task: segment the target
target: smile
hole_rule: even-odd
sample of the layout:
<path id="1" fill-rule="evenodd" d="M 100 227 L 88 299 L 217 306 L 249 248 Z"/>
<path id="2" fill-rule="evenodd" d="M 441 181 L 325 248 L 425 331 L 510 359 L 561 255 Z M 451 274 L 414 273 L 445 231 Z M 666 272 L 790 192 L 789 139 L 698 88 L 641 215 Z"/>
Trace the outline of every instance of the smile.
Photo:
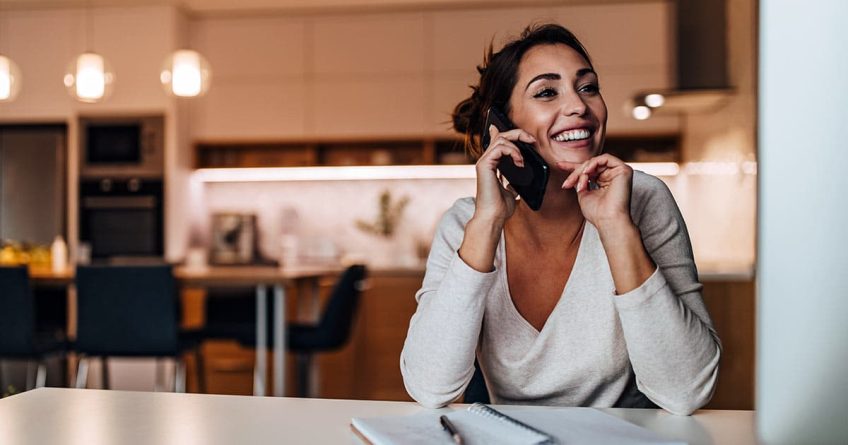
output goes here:
<path id="1" fill-rule="evenodd" d="M 567 142 L 588 139 L 593 133 L 588 129 L 574 129 L 572 130 L 568 130 L 553 136 L 552 139 L 559 142 Z"/>

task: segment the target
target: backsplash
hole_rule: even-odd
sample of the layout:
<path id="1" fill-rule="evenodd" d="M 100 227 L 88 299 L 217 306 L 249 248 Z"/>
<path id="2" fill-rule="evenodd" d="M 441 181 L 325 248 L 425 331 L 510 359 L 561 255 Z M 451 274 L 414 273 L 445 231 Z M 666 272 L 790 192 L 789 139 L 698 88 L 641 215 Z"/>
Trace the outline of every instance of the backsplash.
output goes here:
<path id="1" fill-rule="evenodd" d="M 295 240 L 300 254 L 314 259 L 336 255 L 364 260 L 374 265 L 417 265 L 421 250 L 426 252 L 439 219 L 457 198 L 474 195 L 475 183 L 473 179 L 334 181 L 223 183 L 207 183 L 195 188 L 198 205 L 194 209 L 193 235 L 196 242 L 208 243 L 210 215 L 217 212 L 247 212 L 256 214 L 259 228 L 259 249 L 266 258 L 276 259 L 280 258 L 282 239 Z M 700 271 L 750 270 L 754 262 L 756 195 L 756 175 L 751 172 L 718 171 L 706 172 L 684 166 L 677 176 L 661 178 L 670 186 L 687 223 Z M 396 233 L 389 239 L 357 228 L 357 221 L 374 221 L 378 214 L 380 195 L 386 190 L 390 191 L 393 203 L 408 196 L 409 202 L 397 224 Z"/>

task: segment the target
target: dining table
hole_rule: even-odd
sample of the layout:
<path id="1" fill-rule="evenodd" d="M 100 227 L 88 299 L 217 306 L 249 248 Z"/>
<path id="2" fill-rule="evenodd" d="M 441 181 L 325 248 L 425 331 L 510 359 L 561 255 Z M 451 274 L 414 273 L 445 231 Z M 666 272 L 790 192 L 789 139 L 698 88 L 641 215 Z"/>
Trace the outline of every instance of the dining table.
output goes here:
<path id="1" fill-rule="evenodd" d="M 273 330 L 272 379 L 274 396 L 285 396 L 286 299 L 288 288 L 312 289 L 312 300 L 317 302 L 319 289 L 319 280 L 325 277 L 338 275 L 345 267 L 338 263 L 321 263 L 289 265 L 283 267 L 268 265 L 222 266 L 218 265 L 198 266 L 189 266 L 179 265 L 174 268 L 174 277 L 180 288 L 254 288 L 256 315 L 256 342 L 253 393 L 257 396 L 264 396 L 267 392 L 266 378 L 268 341 L 267 327 L 268 293 L 270 289 L 273 294 Z M 73 287 L 75 272 L 75 267 L 69 267 L 57 270 L 46 267 L 29 267 L 29 274 L 33 287 Z"/>

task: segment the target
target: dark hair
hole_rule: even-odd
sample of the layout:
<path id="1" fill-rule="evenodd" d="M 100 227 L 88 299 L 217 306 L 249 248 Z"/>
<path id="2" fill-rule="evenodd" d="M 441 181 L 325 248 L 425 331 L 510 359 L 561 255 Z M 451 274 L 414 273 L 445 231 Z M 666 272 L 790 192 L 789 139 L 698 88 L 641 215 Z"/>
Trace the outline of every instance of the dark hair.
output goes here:
<path id="1" fill-rule="evenodd" d="M 483 64 L 477 67 L 480 77 L 479 84 L 471 87 L 473 91 L 470 97 L 462 101 L 455 107 L 452 117 L 454 130 L 465 135 L 465 148 L 476 159 L 482 154 L 483 149 L 480 142 L 480 135 L 484 128 L 487 109 L 494 105 L 498 107 L 505 113 L 509 114 L 509 99 L 517 80 L 518 67 L 524 54 L 533 47 L 543 45 L 563 44 L 573 49 L 585 59 L 589 66 L 593 68 L 588 53 L 576 37 L 566 28 L 557 24 L 528 25 L 518 38 L 507 43 L 502 49 L 495 53 L 491 42 L 484 56 Z"/>

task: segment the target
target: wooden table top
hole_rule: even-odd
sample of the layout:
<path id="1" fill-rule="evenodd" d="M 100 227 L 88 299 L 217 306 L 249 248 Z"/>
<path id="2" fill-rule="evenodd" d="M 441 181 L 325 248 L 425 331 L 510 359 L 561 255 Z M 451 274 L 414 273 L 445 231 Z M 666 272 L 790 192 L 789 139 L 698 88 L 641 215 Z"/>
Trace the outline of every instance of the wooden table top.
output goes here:
<path id="1" fill-rule="evenodd" d="M 174 275 L 179 284 L 189 286 L 220 286 L 229 285 L 234 286 L 266 284 L 266 285 L 287 284 L 299 279 L 320 277 L 338 274 L 344 270 L 344 266 L 340 264 L 304 265 L 282 268 L 274 266 L 217 266 L 197 267 L 175 266 Z M 70 285 L 74 282 L 75 269 L 70 267 L 60 271 L 55 271 L 45 267 L 31 267 L 29 271 L 31 280 L 37 285 Z"/>

